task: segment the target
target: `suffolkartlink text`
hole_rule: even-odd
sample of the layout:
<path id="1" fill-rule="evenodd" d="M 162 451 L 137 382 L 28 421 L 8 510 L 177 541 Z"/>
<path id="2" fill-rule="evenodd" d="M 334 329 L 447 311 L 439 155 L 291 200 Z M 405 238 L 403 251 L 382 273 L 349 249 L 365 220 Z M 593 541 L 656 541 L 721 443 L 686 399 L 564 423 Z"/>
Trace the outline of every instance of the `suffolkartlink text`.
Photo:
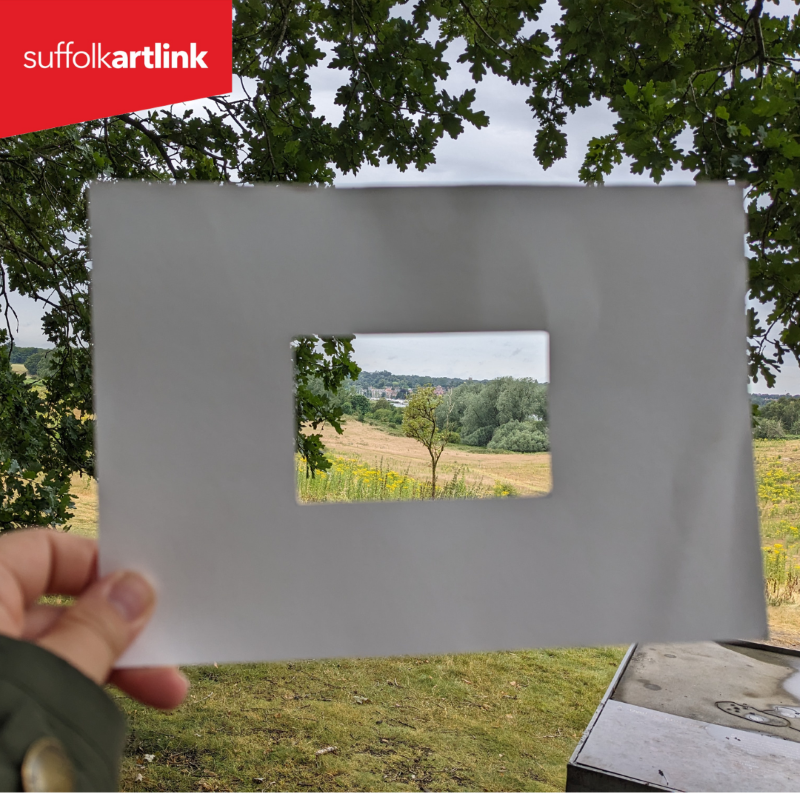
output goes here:
<path id="1" fill-rule="evenodd" d="M 60 41 L 56 49 L 48 52 L 30 50 L 24 53 L 24 65 L 26 69 L 59 69 L 64 68 L 91 69 L 208 69 L 205 59 L 208 54 L 207 50 L 198 51 L 197 43 L 191 42 L 188 50 L 171 49 L 169 43 L 158 42 L 144 47 L 140 50 L 104 50 L 101 42 L 95 42 L 78 50 L 73 49 L 74 41 Z"/>

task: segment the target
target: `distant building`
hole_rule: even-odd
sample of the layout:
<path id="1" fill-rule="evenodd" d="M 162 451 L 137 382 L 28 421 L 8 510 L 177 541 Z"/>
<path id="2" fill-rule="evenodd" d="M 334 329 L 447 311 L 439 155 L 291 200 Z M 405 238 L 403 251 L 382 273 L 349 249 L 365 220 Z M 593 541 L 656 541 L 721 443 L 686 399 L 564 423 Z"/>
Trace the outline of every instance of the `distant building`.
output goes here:
<path id="1" fill-rule="evenodd" d="M 437 385 L 434 390 L 434 394 L 437 396 L 442 396 L 446 394 L 446 390 L 440 385 Z"/>

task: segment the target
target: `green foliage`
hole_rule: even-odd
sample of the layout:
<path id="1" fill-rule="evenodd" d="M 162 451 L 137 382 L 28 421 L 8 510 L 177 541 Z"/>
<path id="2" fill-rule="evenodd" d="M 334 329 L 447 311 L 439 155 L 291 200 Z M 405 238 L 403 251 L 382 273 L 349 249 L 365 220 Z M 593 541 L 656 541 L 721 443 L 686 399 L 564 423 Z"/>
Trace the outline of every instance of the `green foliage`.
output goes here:
<path id="1" fill-rule="evenodd" d="M 39 363 L 45 355 L 41 352 L 31 354 L 25 361 L 24 364 L 29 374 L 34 375 L 38 375 Z"/>
<path id="2" fill-rule="evenodd" d="M 779 439 L 786 438 L 786 432 L 780 420 L 772 419 L 758 419 L 752 433 L 754 439 Z"/>
<path id="3" fill-rule="evenodd" d="M 764 405 L 759 409 L 758 422 L 754 434 L 757 438 L 779 438 L 785 433 L 800 434 L 800 399 L 785 396 Z M 778 431 L 780 428 L 780 434 L 759 436 L 758 432 L 769 430 Z"/>
<path id="4" fill-rule="evenodd" d="M 357 379 L 360 369 L 352 359 L 352 337 L 327 337 L 307 336 L 299 338 L 292 343 L 295 370 L 296 448 L 312 477 L 318 469 L 328 469 L 332 463 L 325 456 L 320 434 L 315 432 L 328 423 L 337 433 L 342 434 L 341 420 L 344 412 L 335 395 L 347 379 Z M 315 433 L 307 433 L 308 425 Z"/>
<path id="5" fill-rule="evenodd" d="M 60 425 L 52 425 L 51 411 L 46 401 L 38 392 L 28 390 L 23 375 L 12 372 L 8 349 L 3 346 L 0 350 L 0 469 L 0 531 L 31 525 L 46 525 L 68 520 L 71 516 L 70 478 L 72 470 L 68 457 L 78 423 L 74 418 L 72 424 L 66 419 L 60 420 Z"/>
<path id="6" fill-rule="evenodd" d="M 536 452 L 544 452 L 549 450 L 549 438 L 545 423 L 528 420 L 522 421 L 512 420 L 498 427 L 494 432 L 491 439 L 487 445 L 487 450 L 504 450 L 529 453 Z"/>
<path id="7" fill-rule="evenodd" d="M 16 347 L 16 345 L 10 355 L 10 364 L 24 364 L 28 357 L 38 353 L 43 353 L 47 351 L 43 348 L 31 347 Z"/>
<path id="8" fill-rule="evenodd" d="M 486 447 L 491 440 L 495 430 L 498 429 L 493 425 L 488 425 L 472 429 L 467 433 L 461 432 L 460 436 L 462 444 L 478 447 Z"/>
<path id="9" fill-rule="evenodd" d="M 497 481 L 493 488 L 493 495 L 496 497 L 502 497 L 517 496 L 518 493 L 514 486 L 506 482 Z"/>
<path id="10" fill-rule="evenodd" d="M 531 379 L 516 379 L 508 377 L 493 380 L 481 385 L 467 383 L 452 391 L 452 425 L 459 433 L 462 444 L 498 450 L 509 450 L 521 452 L 540 452 L 549 450 L 547 386 Z"/>
<path id="11" fill-rule="evenodd" d="M 36 352 L 30 354 L 23 363 L 29 374 L 35 376 L 45 376 L 49 375 L 54 363 L 56 356 L 54 352 L 55 351 L 35 348 Z M 13 356 L 17 349 L 12 352 Z"/>
<path id="12" fill-rule="evenodd" d="M 800 288 L 798 215 L 800 211 L 800 96 L 796 67 L 800 37 L 797 14 L 773 17 L 764 1 L 662 0 L 636 4 L 625 0 L 560 0 L 565 13 L 553 32 L 558 43 L 557 55 L 542 72 L 533 77 L 529 103 L 539 124 L 534 151 L 545 168 L 567 153 L 563 130 L 568 112 L 604 99 L 617 117 L 612 131 L 591 140 L 579 176 L 585 183 L 600 183 L 626 155 L 635 173 L 647 173 L 657 182 L 676 165 L 693 173 L 697 180 L 736 180 L 747 186 L 748 237 L 751 297 L 774 308 L 764 319 L 750 310 L 751 375 L 772 385 L 786 354 L 800 356 Z"/>
<path id="13" fill-rule="evenodd" d="M 345 409 L 346 412 L 358 415 L 363 415 L 371 410 L 371 405 L 369 400 L 361 394 L 355 394 L 348 400 L 348 408 Z"/>

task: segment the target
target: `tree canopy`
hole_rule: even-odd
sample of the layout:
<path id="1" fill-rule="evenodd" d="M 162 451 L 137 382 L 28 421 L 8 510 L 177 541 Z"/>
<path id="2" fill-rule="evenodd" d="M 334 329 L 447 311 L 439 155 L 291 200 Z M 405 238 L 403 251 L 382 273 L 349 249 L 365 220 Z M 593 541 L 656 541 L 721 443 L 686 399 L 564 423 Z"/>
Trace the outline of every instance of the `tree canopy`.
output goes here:
<path id="1" fill-rule="evenodd" d="M 274 2 L 267 0 L 234 0 L 233 70 L 242 95 L 210 98 L 205 115 L 176 107 L 120 116 L 0 140 L 0 342 L 14 343 L 15 323 L 9 289 L 34 298 L 45 306 L 44 331 L 54 349 L 40 396 L 25 382 L 3 375 L 0 401 L 0 529 L 27 522 L 58 523 L 66 520 L 69 471 L 94 472 L 87 187 L 90 180 L 139 180 L 236 182 L 293 181 L 320 185 L 384 159 L 402 169 L 429 167 L 442 136 L 458 137 L 465 125 L 486 126 L 489 117 L 475 106 L 474 87 L 453 95 L 441 85 L 456 60 L 467 64 L 476 83 L 489 72 L 528 88 L 533 156 L 547 168 L 566 154 L 565 125 L 570 111 L 604 99 L 618 117 L 613 129 L 591 140 L 579 178 L 599 183 L 624 156 L 658 182 L 674 166 L 690 170 L 699 179 L 738 180 L 747 185 L 751 297 L 774 307 L 764 319 L 751 313 L 751 371 L 771 384 L 786 356 L 800 356 L 798 191 L 800 187 L 800 119 L 797 76 L 799 33 L 796 17 L 773 17 L 765 0 L 559 0 L 564 15 L 551 34 L 537 23 L 544 0 L 418 0 L 410 5 L 393 0 Z M 340 80 L 335 100 L 342 112 L 339 122 L 329 121 L 313 106 L 310 71 L 327 63 Z M 310 374 L 336 381 L 350 358 L 340 349 L 336 361 L 306 363 Z M 30 491 L 19 492 L 18 475 L 30 475 Z M 48 484 L 34 479 L 39 473 L 57 476 Z M 297 429 L 300 449 L 306 434 Z"/>

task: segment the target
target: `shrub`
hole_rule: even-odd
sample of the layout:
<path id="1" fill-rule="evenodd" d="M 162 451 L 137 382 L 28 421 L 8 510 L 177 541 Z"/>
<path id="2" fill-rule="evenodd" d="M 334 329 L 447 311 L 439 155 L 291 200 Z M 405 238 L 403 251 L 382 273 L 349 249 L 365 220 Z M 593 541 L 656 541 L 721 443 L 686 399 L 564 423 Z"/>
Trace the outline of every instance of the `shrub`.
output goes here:
<path id="1" fill-rule="evenodd" d="M 495 429 L 491 424 L 477 429 L 462 438 L 462 443 L 468 445 L 480 447 L 486 447 L 491 440 Z"/>
<path id="2" fill-rule="evenodd" d="M 781 439 L 787 437 L 782 423 L 778 420 L 760 417 L 753 433 L 753 437 L 757 439 Z"/>
<path id="3" fill-rule="evenodd" d="M 541 422 L 529 421 L 510 421 L 497 428 L 487 446 L 488 450 L 505 450 L 530 453 L 535 452 L 544 452 L 549 450 L 549 438 L 546 427 Z"/>

